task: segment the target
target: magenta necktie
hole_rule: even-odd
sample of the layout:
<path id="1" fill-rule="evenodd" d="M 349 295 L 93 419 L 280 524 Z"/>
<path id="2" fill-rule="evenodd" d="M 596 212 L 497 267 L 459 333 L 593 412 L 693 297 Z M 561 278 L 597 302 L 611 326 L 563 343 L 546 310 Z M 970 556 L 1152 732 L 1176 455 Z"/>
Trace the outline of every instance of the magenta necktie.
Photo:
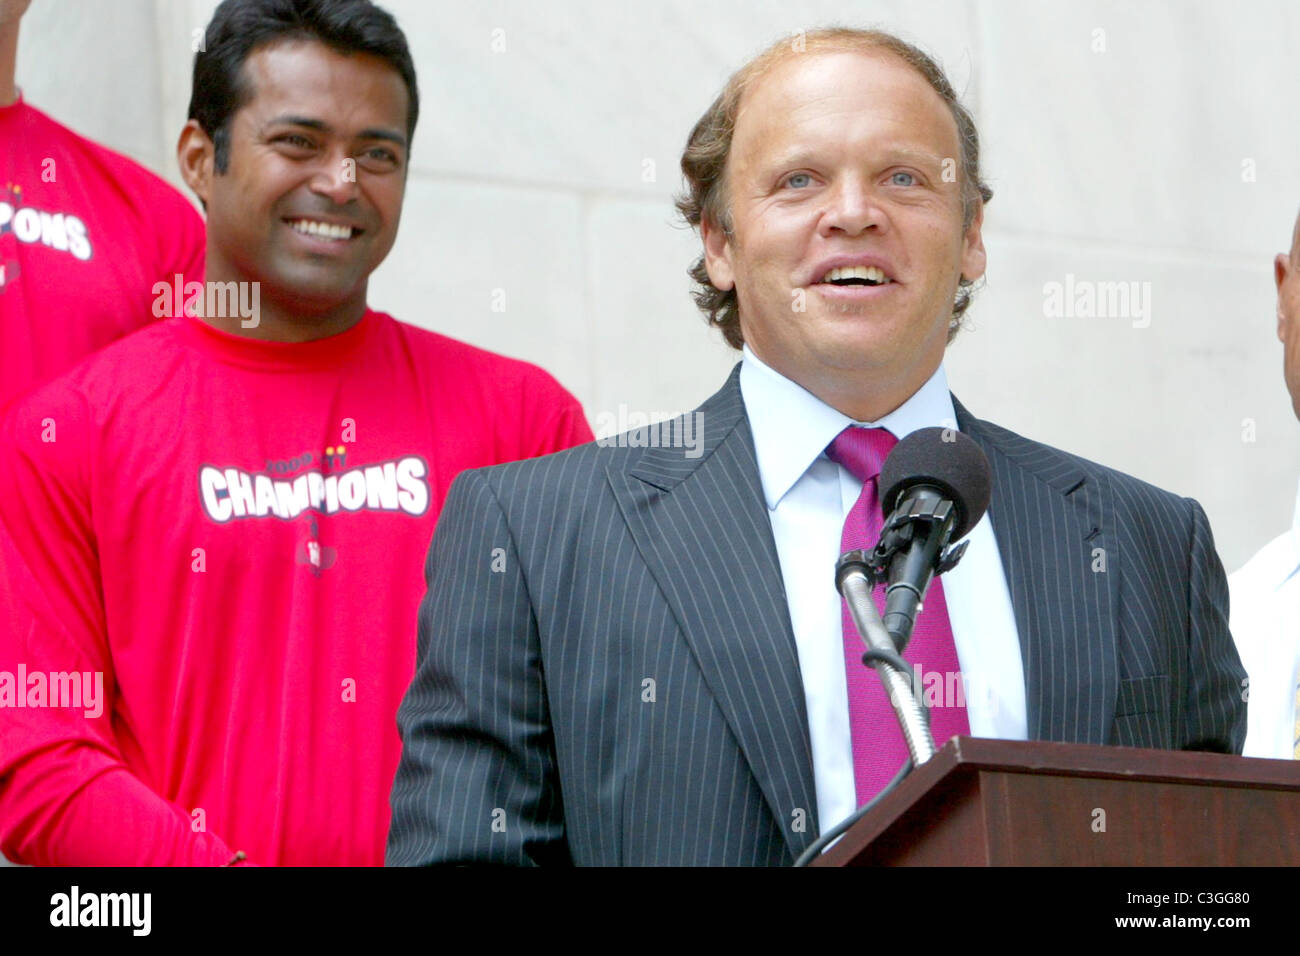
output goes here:
<path id="1" fill-rule="evenodd" d="M 845 602 L 841 598 L 843 638 L 857 801 L 861 806 L 883 789 L 910 755 L 883 685 L 875 670 L 861 664 L 865 648 Z M 953 736 L 970 734 L 959 664 L 940 578 L 932 579 L 904 656 L 918 673 L 917 691 L 930 707 L 931 731 L 939 748 Z M 844 522 L 841 543 L 842 551 L 875 548 L 884 522 L 877 488 L 881 465 L 898 440 L 886 429 L 849 426 L 840 433 L 827 450 L 827 455 L 864 483 L 861 492 Z M 872 592 L 878 609 L 884 614 L 885 590 L 883 583 Z"/>

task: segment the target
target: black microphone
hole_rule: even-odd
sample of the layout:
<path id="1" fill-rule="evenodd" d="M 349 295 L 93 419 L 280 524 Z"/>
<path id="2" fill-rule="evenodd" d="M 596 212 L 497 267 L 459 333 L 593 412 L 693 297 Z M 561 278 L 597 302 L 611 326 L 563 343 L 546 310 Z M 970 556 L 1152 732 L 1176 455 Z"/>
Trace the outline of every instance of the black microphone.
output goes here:
<path id="1" fill-rule="evenodd" d="M 991 476 L 987 459 L 975 441 L 953 429 L 930 427 L 913 432 L 900 441 L 885 460 L 879 478 L 884 524 L 876 554 L 887 562 L 886 606 L 883 621 L 902 654 L 910 638 L 916 615 L 933 576 L 953 568 L 964 552 L 967 542 L 949 550 L 948 542 L 962 538 L 977 524 L 987 509 L 991 491 Z"/>

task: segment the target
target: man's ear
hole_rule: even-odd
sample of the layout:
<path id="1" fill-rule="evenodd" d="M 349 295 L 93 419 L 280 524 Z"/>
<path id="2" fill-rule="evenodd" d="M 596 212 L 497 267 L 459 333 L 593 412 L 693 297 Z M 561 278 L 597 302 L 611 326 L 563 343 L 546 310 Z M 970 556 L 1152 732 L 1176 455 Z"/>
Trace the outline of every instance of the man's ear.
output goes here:
<path id="1" fill-rule="evenodd" d="M 713 222 L 705 215 L 701 220 L 700 226 L 704 247 L 705 264 L 710 280 L 714 287 L 724 292 L 733 289 L 735 285 L 735 275 L 731 260 L 731 237 L 718 225 Z"/>
<path id="2" fill-rule="evenodd" d="M 963 238 L 962 265 L 962 278 L 972 281 L 978 279 L 985 274 L 987 257 L 982 238 L 983 202 L 979 202 L 970 225 L 965 231 Z"/>
<path id="3" fill-rule="evenodd" d="M 178 163 L 182 177 L 206 209 L 214 173 L 214 144 L 196 120 L 192 119 L 185 124 L 180 134 L 177 147 Z"/>
<path id="4" fill-rule="evenodd" d="M 1290 257 L 1286 254 L 1276 254 L 1274 262 L 1275 285 L 1277 292 L 1277 336 L 1280 341 L 1285 342 L 1287 318 L 1283 301 L 1283 287 L 1290 273 L 1291 267 Z"/>

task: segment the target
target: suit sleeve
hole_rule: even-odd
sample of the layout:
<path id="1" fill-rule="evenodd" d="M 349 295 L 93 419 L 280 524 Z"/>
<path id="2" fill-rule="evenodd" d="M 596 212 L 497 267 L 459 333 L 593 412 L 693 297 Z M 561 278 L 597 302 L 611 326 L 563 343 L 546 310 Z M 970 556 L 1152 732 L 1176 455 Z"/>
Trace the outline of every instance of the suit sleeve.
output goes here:
<path id="1" fill-rule="evenodd" d="M 15 862 L 43 865 L 221 864 L 233 853 L 215 834 L 193 832 L 188 812 L 153 791 L 127 767 L 117 747 L 113 657 L 106 626 L 90 500 L 89 412 L 80 396 L 64 388 L 44 389 L 12 409 L 0 448 L 0 643 L 0 779 L 0 849 Z M 55 705 L 47 685 L 38 697 L 33 686 L 20 687 L 17 675 L 88 675 L 99 690 L 93 703 L 83 694 L 79 706 Z M 26 692 L 24 706 L 17 706 L 16 694 Z"/>
<path id="2" fill-rule="evenodd" d="M 543 678 L 537 622 L 506 515 L 483 472 L 463 472 L 449 491 L 426 563 L 427 593 L 420 607 L 416 673 L 397 715 L 403 750 L 392 793 L 392 819 L 386 858 L 388 866 L 471 863 L 534 865 L 569 862 L 552 732 Z"/>
<path id="3" fill-rule="evenodd" d="M 1224 570 L 1216 552 L 1208 520 L 1199 503 L 1188 499 L 1193 514 L 1190 545 L 1188 683 L 1178 746 L 1186 750 L 1202 750 L 1241 754 L 1246 733 L 1247 708 L 1245 699 L 1246 675 L 1229 629 L 1229 592 Z"/>

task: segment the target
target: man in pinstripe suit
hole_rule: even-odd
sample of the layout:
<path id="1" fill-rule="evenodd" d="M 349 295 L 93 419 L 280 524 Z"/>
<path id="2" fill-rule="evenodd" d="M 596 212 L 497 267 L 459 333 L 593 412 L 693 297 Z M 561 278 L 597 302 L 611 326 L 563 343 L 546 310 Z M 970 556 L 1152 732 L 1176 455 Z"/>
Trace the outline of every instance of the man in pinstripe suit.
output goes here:
<path id="1" fill-rule="evenodd" d="M 463 474 L 451 491 L 429 554 L 416 677 L 398 715 L 405 748 L 394 788 L 388 863 L 786 864 L 863 800 L 861 764 L 871 758 L 850 715 L 856 705 L 832 571 L 857 500 L 874 501 L 874 473 L 859 475 L 837 451 L 844 435 L 889 443 L 922 426 L 957 427 L 983 447 L 993 470 L 993 500 L 960 567 L 942 577 L 943 609 L 933 594 L 926 610 L 959 660 L 962 695 L 937 705 L 960 709 L 961 728 L 982 736 L 1240 752 L 1245 730 L 1244 674 L 1227 629 L 1226 581 L 1199 505 L 973 418 L 948 392 L 941 358 L 986 261 L 979 227 L 990 192 L 980 181 L 976 129 L 940 70 L 924 53 L 884 33 L 832 30 L 808 34 L 799 49 L 778 43 L 738 72 L 692 133 L 682 164 L 690 189 L 678 205 L 703 236 L 696 301 L 744 358 L 718 394 L 670 427 L 541 459 Z M 898 732 L 879 723 L 866 729 L 873 745 Z"/>

